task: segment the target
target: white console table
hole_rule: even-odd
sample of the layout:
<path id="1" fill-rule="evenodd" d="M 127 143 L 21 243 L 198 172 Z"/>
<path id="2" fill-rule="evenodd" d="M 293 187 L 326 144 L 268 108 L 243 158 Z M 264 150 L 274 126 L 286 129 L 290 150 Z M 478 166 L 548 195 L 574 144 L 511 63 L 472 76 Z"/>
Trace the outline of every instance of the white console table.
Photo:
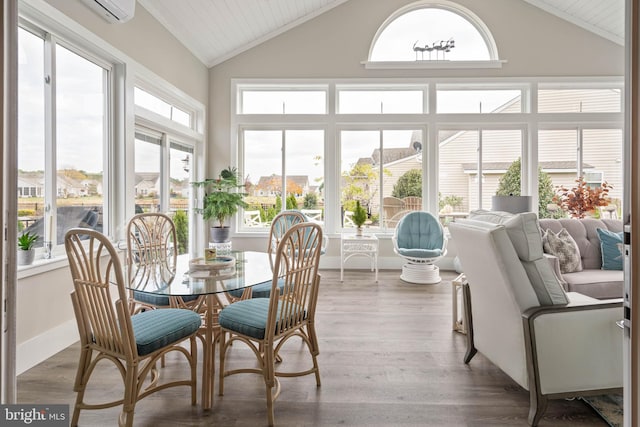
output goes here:
<path id="1" fill-rule="evenodd" d="M 378 282 L 378 257 L 379 241 L 376 235 L 361 235 L 359 236 L 353 233 L 343 233 L 341 236 L 341 276 L 340 280 L 343 281 L 344 266 L 347 260 L 353 257 L 360 256 L 369 258 L 371 261 L 371 271 L 375 271 L 375 281 Z"/>

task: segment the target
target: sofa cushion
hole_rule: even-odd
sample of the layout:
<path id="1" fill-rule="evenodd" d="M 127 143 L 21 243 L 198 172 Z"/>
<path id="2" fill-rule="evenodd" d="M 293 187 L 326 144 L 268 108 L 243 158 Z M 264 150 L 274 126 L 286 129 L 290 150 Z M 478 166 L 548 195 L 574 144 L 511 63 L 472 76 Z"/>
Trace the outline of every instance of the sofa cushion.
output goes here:
<path id="1" fill-rule="evenodd" d="M 607 230 L 601 228 L 597 228 L 598 235 L 600 238 L 601 243 L 602 265 L 602 270 L 623 270 L 623 232 L 618 233 Z"/>
<path id="2" fill-rule="evenodd" d="M 494 223 L 504 225 L 506 230 L 519 258 L 523 261 L 533 261 L 542 258 L 544 253 L 540 235 L 540 231 L 536 214 L 531 212 L 523 213 L 515 215 L 506 212 L 477 210 L 471 212 L 469 218 L 474 220 Z"/>
<path id="3" fill-rule="evenodd" d="M 522 264 L 539 301 L 540 305 L 563 305 L 568 303 L 564 290 L 549 263 L 544 257 L 541 234 L 538 226 L 536 213 L 529 213 L 511 214 L 503 212 L 483 211 L 474 211 L 470 213 L 470 218 L 475 221 L 489 222 L 503 225 L 512 244 Z"/>
<path id="4" fill-rule="evenodd" d="M 579 271 L 582 271 L 582 266 L 580 252 L 576 243 L 567 230 L 563 228 L 557 234 L 552 230 L 546 230 L 542 238 L 544 250 L 545 252 L 555 256 L 559 259 L 561 273 L 567 273 Z"/>
<path id="5" fill-rule="evenodd" d="M 566 282 L 565 289 L 569 292 L 578 292 L 598 299 L 621 298 L 623 295 L 624 281 L 623 272 L 618 270 L 601 270 L 589 269 L 578 272 L 563 274 L 563 278 Z"/>
<path id="6" fill-rule="evenodd" d="M 600 246 L 600 239 L 597 233 L 597 228 L 607 229 L 611 231 L 618 232 L 622 232 L 622 220 L 585 218 L 580 220 L 567 218 L 561 219 L 539 219 L 540 227 L 544 230 L 551 229 L 557 234 L 562 228 L 566 228 L 576 242 L 578 246 L 582 260 L 582 265 L 583 269 L 600 269 L 602 260 Z"/>

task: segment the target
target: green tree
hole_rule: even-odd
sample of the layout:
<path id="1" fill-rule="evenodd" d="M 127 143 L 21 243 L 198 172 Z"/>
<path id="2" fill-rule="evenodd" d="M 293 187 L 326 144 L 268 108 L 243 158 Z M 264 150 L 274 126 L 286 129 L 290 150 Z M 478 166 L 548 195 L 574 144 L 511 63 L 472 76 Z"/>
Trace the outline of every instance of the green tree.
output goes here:
<path id="1" fill-rule="evenodd" d="M 521 159 L 517 158 L 509 167 L 505 174 L 500 178 L 499 185 L 496 195 L 521 195 Z M 548 211 L 548 205 L 553 203 L 553 198 L 555 194 L 553 190 L 553 184 L 550 176 L 539 167 L 538 170 L 538 179 L 539 217 L 544 218 L 553 217 L 554 213 Z M 564 213 L 560 212 L 561 216 Z"/>
<path id="2" fill-rule="evenodd" d="M 303 208 L 306 209 L 315 209 L 317 206 L 317 195 L 314 193 L 308 193 L 304 195 L 303 204 Z"/>
<path id="3" fill-rule="evenodd" d="M 378 169 L 369 163 L 356 163 L 351 170 L 342 174 L 344 185 L 342 189 L 342 201 L 344 206 L 346 201 L 353 200 L 360 200 L 364 206 L 370 206 L 370 200 L 375 197 L 378 187 L 377 183 L 379 175 Z"/>
<path id="4" fill-rule="evenodd" d="M 183 210 L 177 210 L 173 216 L 173 221 L 175 225 L 177 237 L 178 254 L 183 254 L 188 252 L 188 218 L 186 212 Z"/>
<path id="5" fill-rule="evenodd" d="M 286 199 L 286 209 L 289 210 L 297 209 L 298 208 L 297 201 L 294 194 L 289 194 Z"/>
<path id="6" fill-rule="evenodd" d="M 410 196 L 421 197 L 422 195 L 422 172 L 418 169 L 412 169 L 401 175 L 392 190 L 392 196 L 399 198 L 410 197 Z"/>

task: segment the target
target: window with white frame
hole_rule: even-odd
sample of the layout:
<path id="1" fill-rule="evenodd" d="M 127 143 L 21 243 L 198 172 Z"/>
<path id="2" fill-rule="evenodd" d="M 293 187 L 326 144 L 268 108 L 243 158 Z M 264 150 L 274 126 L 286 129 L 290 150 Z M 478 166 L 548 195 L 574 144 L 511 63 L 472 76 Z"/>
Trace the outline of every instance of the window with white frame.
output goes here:
<path id="1" fill-rule="evenodd" d="M 45 240 L 54 246 L 63 244 L 64 235 L 70 227 L 84 226 L 108 233 L 108 197 L 106 183 L 109 175 L 107 153 L 111 143 L 109 104 L 112 98 L 111 78 L 112 66 L 57 38 L 53 35 L 27 25 L 19 29 L 19 71 L 18 94 L 19 99 L 18 120 L 19 129 L 18 148 L 18 214 L 19 218 L 18 227 L 20 233 L 30 232 L 39 235 L 37 246 L 42 247 Z"/>
<path id="2" fill-rule="evenodd" d="M 193 119 L 193 114 L 184 110 L 139 87 L 134 87 L 134 100 L 135 104 L 168 119 L 185 126 L 192 127 Z"/>
<path id="3" fill-rule="evenodd" d="M 586 182 L 591 185 L 598 186 L 605 182 L 610 186 L 609 196 L 615 205 L 621 207 L 623 178 L 622 171 L 622 158 L 623 136 L 622 129 L 615 127 L 603 128 L 597 126 L 586 128 L 587 124 L 583 122 L 580 126 L 572 128 L 542 129 L 538 132 L 538 150 L 539 164 L 542 170 L 550 176 L 555 188 L 562 186 L 570 189 L 576 185 L 576 179 L 580 176 L 584 177 Z"/>
<path id="4" fill-rule="evenodd" d="M 422 114 L 426 109 L 425 100 L 427 96 L 427 86 L 410 87 L 400 85 L 396 87 L 387 86 L 381 87 L 377 86 L 355 85 L 357 86 L 338 85 L 336 89 L 338 102 L 337 109 L 337 114 Z"/>
<path id="5" fill-rule="evenodd" d="M 245 190 L 248 194 L 245 200 L 249 206 L 243 213 L 244 219 L 240 224 L 240 228 L 246 231 L 267 231 L 271 220 L 281 211 L 288 209 L 299 209 L 316 221 L 323 223 L 325 214 L 324 193 L 324 158 L 325 130 L 308 128 L 264 129 L 255 128 L 241 130 L 242 173 L 244 177 Z"/>
<path id="6" fill-rule="evenodd" d="M 189 253 L 202 243 L 198 238 L 197 233 L 200 217 L 195 214 L 192 182 L 197 181 L 205 172 L 197 170 L 201 163 L 203 135 L 201 131 L 204 114 L 204 107 L 188 96 L 163 82 L 142 74 L 136 76 L 134 95 L 136 125 L 133 152 L 133 170 L 135 213 L 150 212 L 161 212 L 167 214 L 172 218 L 176 228 L 179 254 Z"/>
<path id="7" fill-rule="evenodd" d="M 422 133 L 421 129 L 388 129 L 356 130 L 346 129 L 339 132 L 341 158 L 340 163 L 340 192 L 341 224 L 343 228 L 351 228 L 355 226 L 350 219 L 357 202 L 368 211 L 368 220 L 365 224 L 367 228 L 380 229 L 394 229 L 401 218 L 407 213 L 414 210 L 422 210 L 422 166 L 420 154 L 421 150 Z"/>
<path id="8" fill-rule="evenodd" d="M 332 227 L 327 232 L 337 232 L 350 226 L 349 213 L 357 199 L 367 208 L 369 216 L 368 227 L 382 233 L 391 231 L 404 212 L 414 209 L 426 209 L 439 214 L 443 224 L 464 216 L 472 209 L 491 208 L 491 196 L 498 194 L 536 195 L 532 185 L 537 184 L 540 217 L 564 215 L 549 206 L 559 186 L 571 184 L 578 175 L 596 171 L 613 187 L 609 193 L 617 205 L 621 196 L 622 116 L 612 107 L 620 102 L 618 90 L 619 81 L 597 82 L 597 90 L 589 93 L 589 108 L 577 124 L 575 111 L 559 111 L 549 114 L 535 110 L 554 104 L 551 93 L 545 91 L 543 103 L 532 91 L 539 87 L 542 91 L 562 89 L 554 95 L 567 105 L 586 101 L 584 89 L 594 87 L 587 79 L 535 79 L 512 81 L 497 79 L 435 79 L 389 79 L 388 83 L 348 80 L 322 80 L 313 83 L 329 88 L 336 105 L 328 104 L 328 114 L 299 118 L 294 114 L 285 114 L 278 119 L 286 129 L 316 124 L 318 128 L 337 130 L 324 135 L 329 149 L 323 159 L 325 176 L 323 220 Z M 266 197 L 260 202 L 251 198 L 251 210 L 286 209 L 275 197 L 282 194 L 282 148 L 288 140 L 281 128 L 264 128 L 265 121 L 272 122 L 272 116 L 266 113 L 252 115 L 232 114 L 232 123 L 237 126 L 241 147 L 239 154 L 250 184 L 263 183 L 252 188 L 251 197 Z M 537 165 L 530 161 L 530 145 L 537 145 Z M 258 89 L 259 83 L 246 82 L 237 86 Z M 261 218 L 265 232 L 269 216 L 264 214 Z M 570 102 L 565 98 L 572 94 L 579 98 Z M 282 90 L 295 85 L 293 81 L 283 85 Z M 271 90 L 276 84 L 261 82 Z M 434 105 L 434 111 L 428 111 L 427 104 Z M 538 99 L 538 105 L 531 105 L 532 99 Z M 407 104 L 402 104 L 402 96 L 406 96 Z"/>
<path id="9" fill-rule="evenodd" d="M 457 4 L 444 0 L 417 1 L 400 9 L 386 20 L 376 34 L 370 52 L 369 61 L 408 62 L 481 61 L 498 60 L 496 45 L 488 28 L 473 12 Z"/>
<path id="10" fill-rule="evenodd" d="M 517 166 L 515 177 L 519 182 L 522 173 L 520 165 L 523 131 L 519 129 L 510 130 L 500 129 L 476 129 L 446 130 L 439 130 L 439 212 L 443 221 L 447 222 L 455 218 L 454 213 L 464 213 L 476 209 L 491 209 L 491 196 L 498 194 L 500 188 L 506 186 L 505 179 L 507 171 Z"/>
<path id="11" fill-rule="evenodd" d="M 300 85 L 283 87 L 279 86 L 262 85 L 264 86 L 239 86 L 237 95 L 238 114 L 327 114 L 327 89 L 325 85 L 319 86 Z"/>

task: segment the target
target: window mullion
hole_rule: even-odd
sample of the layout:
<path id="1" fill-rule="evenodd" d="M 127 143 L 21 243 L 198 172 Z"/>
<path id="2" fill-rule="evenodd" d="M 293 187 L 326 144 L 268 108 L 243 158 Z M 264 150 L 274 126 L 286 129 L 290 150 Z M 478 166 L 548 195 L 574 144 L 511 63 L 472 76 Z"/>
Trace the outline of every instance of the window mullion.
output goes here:
<path id="1" fill-rule="evenodd" d="M 281 149 L 281 161 L 282 167 L 281 172 L 282 180 L 281 184 L 282 192 L 281 199 L 282 205 L 281 207 L 283 211 L 287 209 L 286 202 L 287 196 L 286 173 L 286 130 L 282 129 L 281 132 L 281 142 L 282 140 Z"/>
<path id="2" fill-rule="evenodd" d="M 167 134 L 163 134 L 162 136 L 160 162 L 161 162 L 160 169 L 160 212 L 169 212 L 170 185 L 169 183 L 170 177 L 170 165 L 169 154 L 170 148 L 169 139 Z"/>
<path id="3" fill-rule="evenodd" d="M 56 236 L 56 222 L 49 219 L 51 217 L 56 218 L 57 172 L 56 145 L 57 137 L 56 98 L 56 83 L 57 79 L 56 70 L 56 45 L 54 37 L 47 32 L 44 39 L 44 65 L 45 93 L 45 130 L 44 134 L 45 166 L 44 170 L 45 206 L 45 235 L 44 240 L 48 240 L 55 241 L 54 236 Z"/>

